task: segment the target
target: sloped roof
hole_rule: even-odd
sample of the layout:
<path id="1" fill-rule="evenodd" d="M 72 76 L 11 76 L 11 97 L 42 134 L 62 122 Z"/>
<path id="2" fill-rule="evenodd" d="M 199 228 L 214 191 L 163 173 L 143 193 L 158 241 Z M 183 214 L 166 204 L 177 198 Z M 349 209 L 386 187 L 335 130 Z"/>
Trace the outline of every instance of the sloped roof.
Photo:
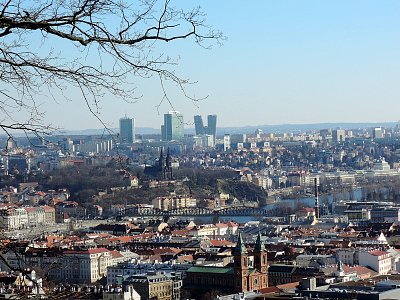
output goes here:
<path id="1" fill-rule="evenodd" d="M 193 266 L 187 270 L 187 273 L 209 273 L 228 274 L 234 274 L 234 269 L 231 267 L 217 267 L 199 266 Z"/>
<path id="2" fill-rule="evenodd" d="M 370 254 L 374 256 L 380 256 L 389 254 L 389 252 L 385 251 L 378 250 L 374 250 L 374 251 L 367 252 Z"/>
<path id="3" fill-rule="evenodd" d="M 220 240 L 210 239 L 209 242 L 210 242 L 212 246 L 216 247 L 229 246 L 233 246 L 236 244 L 226 240 Z"/>
<path id="4" fill-rule="evenodd" d="M 218 223 L 214 225 L 217 227 L 220 228 L 228 228 L 228 225 L 224 223 Z"/>
<path id="5" fill-rule="evenodd" d="M 122 258 L 124 257 L 120 252 L 116 250 L 112 250 L 111 252 L 112 258 Z"/>
<path id="6" fill-rule="evenodd" d="M 84 251 L 74 250 L 70 250 L 64 251 L 64 254 L 96 254 L 100 253 L 111 252 L 108 249 L 104 248 L 94 248 L 96 249 L 82 250 Z"/>

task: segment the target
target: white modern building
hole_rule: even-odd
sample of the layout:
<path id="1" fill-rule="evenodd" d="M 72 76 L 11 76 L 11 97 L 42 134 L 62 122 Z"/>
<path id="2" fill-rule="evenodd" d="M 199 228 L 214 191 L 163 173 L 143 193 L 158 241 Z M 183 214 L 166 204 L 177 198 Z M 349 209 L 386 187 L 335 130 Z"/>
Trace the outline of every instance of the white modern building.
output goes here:
<path id="1" fill-rule="evenodd" d="M 359 264 L 362 266 L 370 267 L 370 268 L 379 273 L 379 275 L 385 275 L 389 273 L 391 271 L 392 267 L 392 262 L 391 257 L 389 252 L 385 251 L 377 250 L 373 250 L 373 251 L 366 252 L 368 251 L 360 252 L 359 257 Z"/>
<path id="2" fill-rule="evenodd" d="M 231 146 L 231 141 L 230 136 L 229 134 L 225 134 L 223 140 L 223 150 L 226 151 L 230 150 Z"/>

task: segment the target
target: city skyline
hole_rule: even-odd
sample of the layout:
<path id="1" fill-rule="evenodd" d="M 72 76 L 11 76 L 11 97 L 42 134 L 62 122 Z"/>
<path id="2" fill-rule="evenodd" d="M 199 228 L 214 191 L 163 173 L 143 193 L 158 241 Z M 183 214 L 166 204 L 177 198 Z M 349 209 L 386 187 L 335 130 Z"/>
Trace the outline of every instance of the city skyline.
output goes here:
<path id="1" fill-rule="evenodd" d="M 317 131 L 325 129 L 342 129 L 349 130 L 363 128 L 369 128 L 372 130 L 376 127 L 390 128 L 398 125 L 398 122 L 378 122 L 376 123 L 321 123 L 299 124 L 279 124 L 275 125 L 267 124 L 261 124 L 250 126 L 233 126 L 231 127 L 217 126 L 217 136 L 223 136 L 224 134 L 237 133 L 249 133 L 253 134 L 256 130 L 260 129 L 266 133 L 283 133 L 298 132 Z M 104 135 L 104 128 L 84 128 L 86 129 L 68 130 L 58 131 L 57 134 L 66 135 Z M 136 134 L 160 134 L 160 128 L 154 127 L 135 127 Z M 184 134 L 196 135 L 195 125 L 189 126 L 185 122 L 184 130 Z M 107 128 L 112 133 L 119 134 L 119 128 Z M 21 134 L 16 134 L 16 136 L 25 136 Z"/>
<path id="2" fill-rule="evenodd" d="M 168 85 L 166 90 L 173 107 L 166 100 L 160 104 L 163 94 L 157 78 L 148 79 L 137 78 L 138 94 L 134 104 L 116 100 L 109 94 L 100 99 L 98 116 L 110 127 L 118 128 L 118 117 L 125 114 L 137 116 L 137 127 L 157 127 L 162 121 L 164 111 L 177 110 L 188 116 L 214 114 L 219 115 L 219 126 L 224 127 L 269 124 L 303 124 L 329 122 L 387 122 L 400 120 L 400 108 L 396 105 L 400 89 L 396 80 L 400 74 L 400 62 L 396 56 L 400 49 L 400 41 L 396 30 L 400 25 L 400 3 L 393 1 L 376 2 L 372 1 L 340 1 L 330 2 L 306 1 L 302 3 L 257 1 L 251 5 L 244 4 L 228 5 L 227 1 L 201 3 L 208 24 L 222 31 L 227 38 L 221 47 L 215 46 L 210 50 L 205 50 L 185 41 L 178 42 L 179 47 L 162 44 L 160 50 L 172 57 L 180 58 L 175 72 L 197 83 L 188 87 L 188 95 L 205 100 L 194 102 L 184 97 L 180 92 Z M 53 101 L 46 95 L 37 100 L 46 110 L 46 120 L 66 130 L 71 130 L 102 127 L 96 117 L 91 115 L 78 92 L 71 89 L 71 96 L 77 99 L 72 102 Z M 242 18 L 247 22 L 236 22 Z M 184 7 L 191 4 L 179 3 Z"/>

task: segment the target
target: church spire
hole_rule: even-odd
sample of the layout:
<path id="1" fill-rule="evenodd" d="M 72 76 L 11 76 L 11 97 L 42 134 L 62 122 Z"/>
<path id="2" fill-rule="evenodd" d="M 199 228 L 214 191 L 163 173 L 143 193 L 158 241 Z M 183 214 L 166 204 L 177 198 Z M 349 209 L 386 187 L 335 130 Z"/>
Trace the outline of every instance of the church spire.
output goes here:
<path id="1" fill-rule="evenodd" d="M 167 150 L 166 161 L 166 167 L 171 167 L 171 161 L 170 150 L 168 146 Z"/>
<path id="2" fill-rule="evenodd" d="M 258 252 L 262 252 L 265 251 L 265 246 L 263 242 L 261 240 L 261 235 L 260 230 L 257 236 L 256 245 L 255 243 L 255 248 L 254 250 Z"/>
<path id="3" fill-rule="evenodd" d="M 235 253 L 240 254 L 247 254 L 247 250 L 242 238 L 241 232 L 239 232 L 238 239 L 236 246 L 234 250 Z"/>
<path id="4" fill-rule="evenodd" d="M 163 148 L 161 148 L 160 153 L 159 159 L 158 163 L 160 168 L 163 168 L 164 166 L 164 161 Z"/>

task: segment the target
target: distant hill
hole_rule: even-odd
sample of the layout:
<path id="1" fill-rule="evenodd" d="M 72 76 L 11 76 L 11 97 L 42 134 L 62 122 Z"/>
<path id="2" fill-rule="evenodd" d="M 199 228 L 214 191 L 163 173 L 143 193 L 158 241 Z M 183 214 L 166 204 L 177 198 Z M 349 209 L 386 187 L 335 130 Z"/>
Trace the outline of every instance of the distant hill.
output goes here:
<path id="1" fill-rule="evenodd" d="M 393 127 L 399 123 L 395 122 L 382 122 L 380 123 L 326 123 L 304 124 L 291 124 L 269 125 L 246 126 L 242 127 L 222 127 L 218 128 L 218 134 L 222 134 L 247 133 L 254 133 L 256 129 L 260 129 L 267 133 L 271 132 L 276 133 L 302 132 L 311 130 L 332 129 L 338 128 L 343 129 L 357 129 L 361 128 L 384 127 Z"/>
<path id="2" fill-rule="evenodd" d="M 341 128 L 339 129 L 354 129 L 380 127 L 393 127 L 400 123 L 396 122 L 385 122 L 377 123 L 379 122 L 370 123 L 367 122 L 363 123 L 325 123 L 303 124 L 290 124 L 268 125 L 243 126 L 241 127 L 217 127 L 217 135 L 230 134 L 237 134 L 241 133 L 245 134 L 254 133 L 257 129 L 261 129 L 266 133 L 289 133 L 291 132 L 296 133 L 314 130 Z M 61 130 L 53 135 L 96 135 L 109 134 L 105 129 L 83 129 L 81 130 Z M 148 127 L 136 127 L 136 134 L 143 135 L 149 135 L 160 134 L 160 129 Z M 194 128 L 185 128 L 185 134 L 195 134 Z M 119 132 L 119 128 L 110 128 L 110 131 L 116 134 Z M 19 137 L 26 136 L 23 133 L 16 133 L 15 136 Z M 0 137 L 5 137 L 7 136 L 1 133 Z"/>
<path id="3" fill-rule="evenodd" d="M 260 129 L 267 133 L 271 132 L 275 133 L 292 132 L 302 132 L 312 130 L 318 130 L 331 128 L 332 129 L 338 128 L 343 129 L 353 129 L 379 127 L 393 127 L 399 123 L 395 122 L 367 123 L 326 123 L 304 124 L 291 124 L 269 125 L 243 126 L 244 127 L 218 127 L 217 130 L 218 134 L 252 133 L 256 130 Z M 96 135 L 107 134 L 103 129 L 86 129 L 84 130 L 66 130 L 61 132 L 62 135 Z M 138 127 L 136 130 L 136 134 L 160 134 L 160 129 L 148 127 Z M 195 134 L 194 128 L 185 128 L 185 134 Z M 117 128 L 111 128 L 112 132 L 118 133 L 119 129 Z"/>
<path id="4" fill-rule="evenodd" d="M 109 132 L 103 129 L 85 129 L 81 130 L 62 130 L 57 134 L 62 135 L 95 135 L 108 134 Z M 136 134 L 160 134 L 160 129 L 150 128 L 152 127 L 138 127 L 140 128 L 136 128 Z M 114 133 L 116 134 L 120 131 L 119 130 L 118 128 L 110 128 L 109 130 Z"/>

